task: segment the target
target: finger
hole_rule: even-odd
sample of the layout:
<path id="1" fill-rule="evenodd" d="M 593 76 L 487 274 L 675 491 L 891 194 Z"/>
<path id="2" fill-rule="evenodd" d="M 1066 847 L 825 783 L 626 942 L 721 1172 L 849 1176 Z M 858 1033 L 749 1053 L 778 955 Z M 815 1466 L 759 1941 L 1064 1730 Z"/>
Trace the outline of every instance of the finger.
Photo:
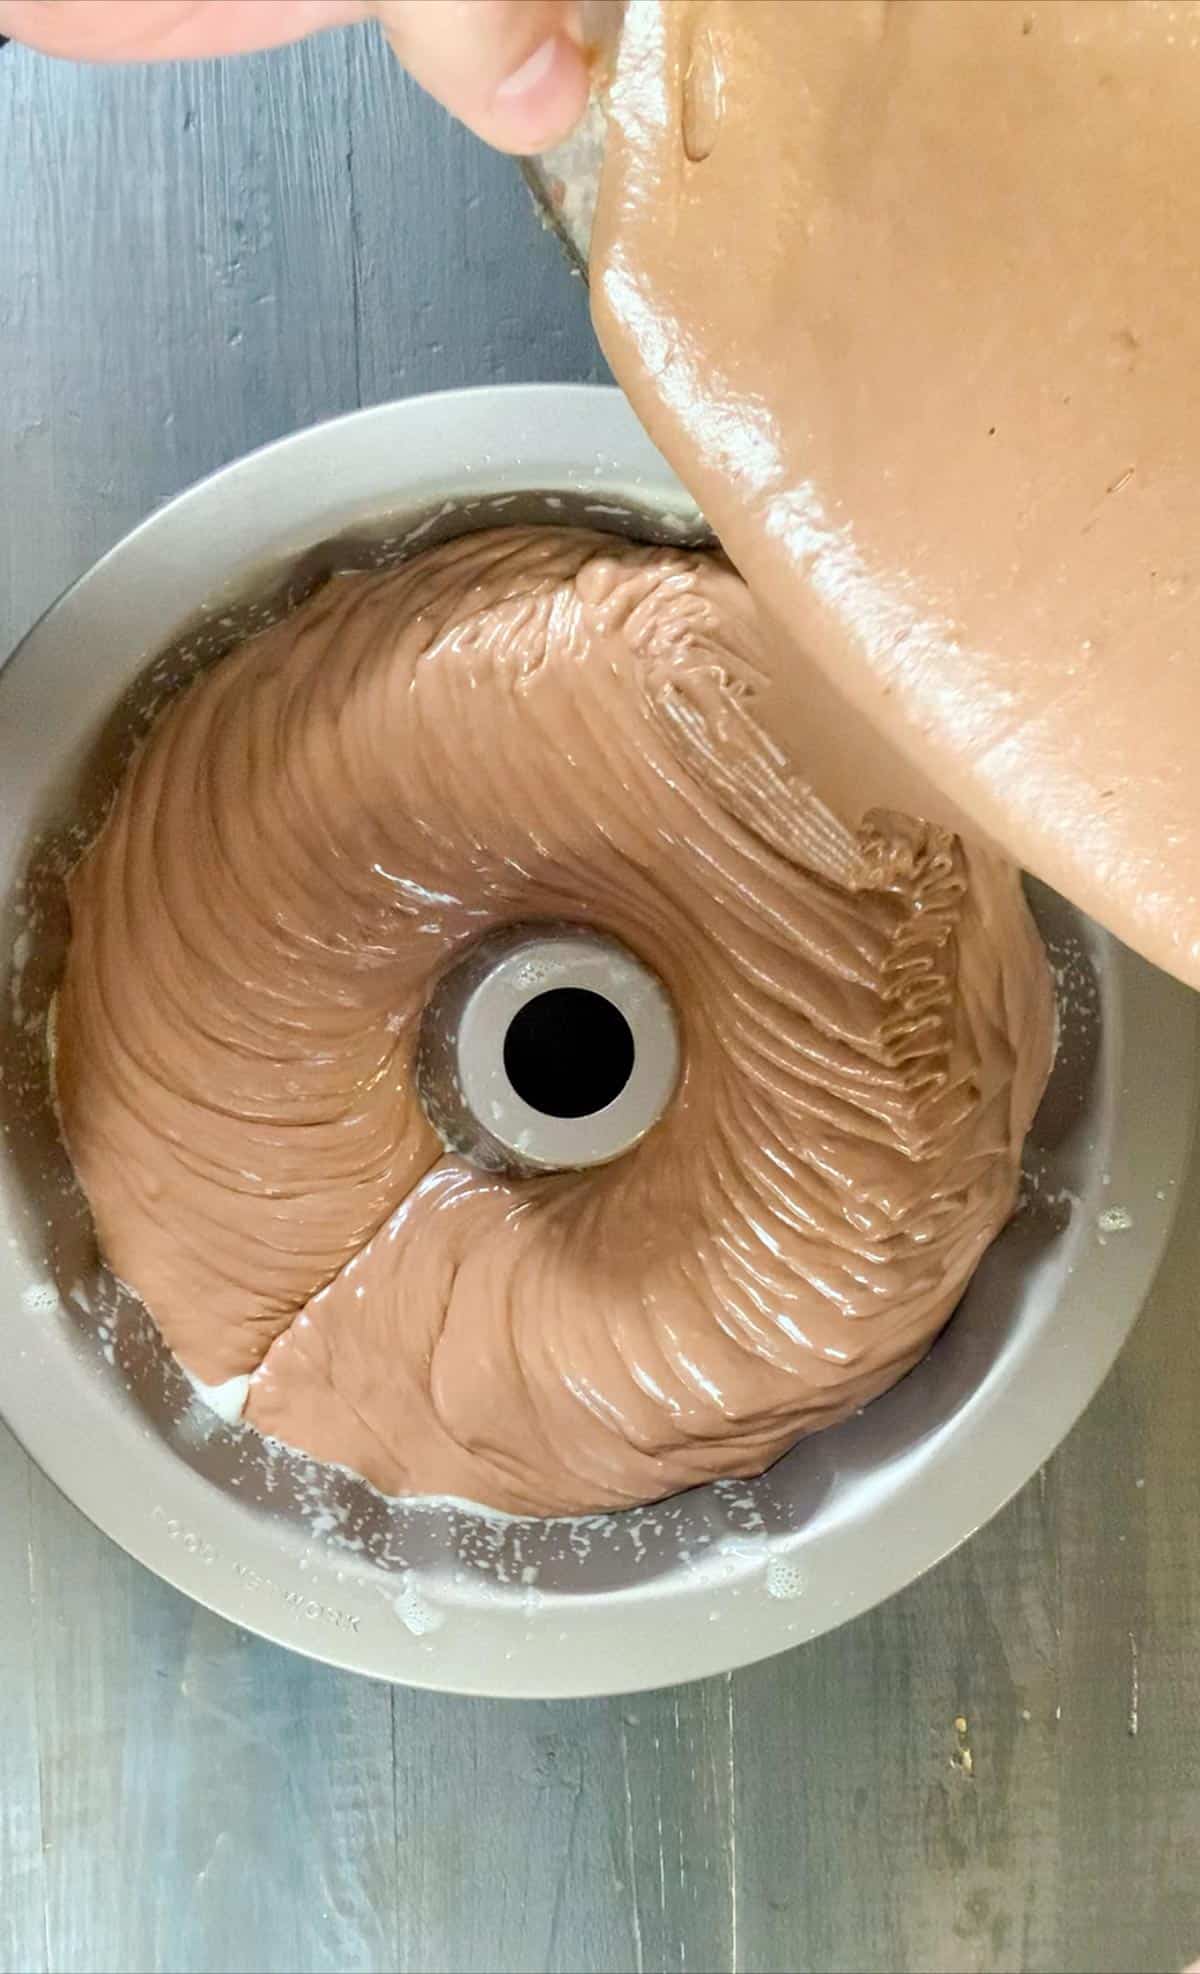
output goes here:
<path id="1" fill-rule="evenodd" d="M 575 0 L 380 0 L 375 9 L 398 56 L 416 80 L 481 137 L 501 150 L 527 154 L 551 147 L 573 127 L 585 109 L 590 84 Z"/>
<path id="2" fill-rule="evenodd" d="M 317 31 L 363 19 L 371 11 L 367 0 L 0 0 L 0 33 L 53 55 L 85 60 L 114 61 L 185 58 L 264 48 L 299 39 Z"/>
<path id="3" fill-rule="evenodd" d="M 549 148 L 575 124 L 586 105 L 589 81 L 580 28 L 579 0 L 0 0 L 0 33 L 55 55 L 102 61 L 182 58 L 267 47 L 377 14 L 394 47 L 419 82 L 480 135 L 500 149 L 523 153 Z"/>

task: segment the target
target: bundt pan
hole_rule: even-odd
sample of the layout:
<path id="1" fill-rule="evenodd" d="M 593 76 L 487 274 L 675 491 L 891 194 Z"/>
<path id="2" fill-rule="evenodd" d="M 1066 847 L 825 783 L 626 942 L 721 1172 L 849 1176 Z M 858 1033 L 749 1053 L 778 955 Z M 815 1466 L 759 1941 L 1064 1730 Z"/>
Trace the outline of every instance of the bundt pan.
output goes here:
<path id="1" fill-rule="evenodd" d="M 716 1484 L 643 1510 L 571 1521 L 503 1521 L 448 1504 L 386 1501 L 349 1473 L 320 1467 L 222 1422 L 199 1401 L 137 1304 L 106 1275 L 56 1130 L 47 1075 L 46 1023 L 67 937 L 63 874 L 97 822 L 138 734 L 171 689 L 306 591 L 332 564 L 371 563 L 498 520 L 574 521 L 639 537 L 702 541 L 703 522 L 617 393 L 596 388 L 481 390 L 379 407 L 296 435 L 236 463 L 154 515 L 79 581 L 28 636 L 0 677 L 0 1409 L 42 1469 L 114 1540 L 180 1589 L 240 1624 L 325 1661 L 415 1685 L 494 1695 L 582 1695 L 659 1685 L 755 1661 L 842 1623 L 914 1579 L 997 1510 L 1049 1455 L 1102 1381 L 1146 1294 L 1166 1237 L 1189 1146 L 1197 1065 L 1194 1000 L 1044 890 L 1032 895 L 1058 978 L 1062 1041 L 1052 1083 L 1028 1149 L 1024 1208 L 988 1254 L 946 1332 L 916 1371 L 850 1423 L 803 1441 L 759 1481 Z"/>

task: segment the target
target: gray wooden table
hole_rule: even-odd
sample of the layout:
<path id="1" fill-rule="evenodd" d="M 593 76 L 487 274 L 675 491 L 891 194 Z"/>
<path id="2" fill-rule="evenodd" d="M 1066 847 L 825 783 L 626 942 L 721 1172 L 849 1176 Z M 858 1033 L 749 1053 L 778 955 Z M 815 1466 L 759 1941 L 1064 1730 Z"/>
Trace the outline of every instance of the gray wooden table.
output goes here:
<path id="1" fill-rule="evenodd" d="M 1003 1515 L 921 1584 L 851 1627 L 748 1673 L 634 1699 L 563 1704 L 485 1704 L 390 1690 L 298 1660 L 196 1609 L 116 1551 L 42 1479 L 0 1427 L 0 1969 L 21 1970 L 1171 1970 L 1200 1950 L 1200 1222 L 1194 1192 L 1152 1304 L 1108 1386 L 1056 1459 Z M 310 419 L 395 395 L 466 382 L 603 376 L 582 293 L 536 225 L 512 168 L 451 128 L 364 33 L 233 64 L 85 73 L 11 49 L 0 60 L 0 641 L 5 648 L 59 589 L 155 504 L 228 458 Z"/>

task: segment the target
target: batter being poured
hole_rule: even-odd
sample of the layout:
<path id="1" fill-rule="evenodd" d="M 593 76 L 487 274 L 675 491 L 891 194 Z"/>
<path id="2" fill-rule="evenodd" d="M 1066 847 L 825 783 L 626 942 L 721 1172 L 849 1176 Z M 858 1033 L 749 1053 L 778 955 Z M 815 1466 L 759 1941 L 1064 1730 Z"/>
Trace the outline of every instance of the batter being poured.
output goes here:
<path id="1" fill-rule="evenodd" d="M 225 660 L 168 710 L 133 763 L 102 835 L 71 880 L 73 935 L 59 1005 L 57 1075 L 64 1128 L 109 1264 L 143 1297 L 177 1356 L 205 1384 L 248 1378 L 247 1417 L 267 1434 L 354 1469 L 386 1491 L 447 1494 L 522 1513 L 605 1509 L 645 1501 L 715 1476 L 759 1472 L 800 1434 L 843 1417 L 895 1381 L 927 1349 L 1014 1203 L 1021 1145 L 1047 1075 L 1053 1023 L 1047 969 L 1012 866 L 938 828 L 880 809 L 850 829 L 813 795 L 802 754 L 785 755 L 760 724 L 763 682 L 780 664 L 745 585 L 719 560 L 562 530 L 511 530 L 463 539 L 385 573 L 335 578 L 299 611 Z M 529 1178 L 486 1173 L 443 1151 L 419 1105 L 413 1067 L 422 1012 L 445 970 L 493 928 L 541 919 L 599 927 L 656 972 L 675 1005 L 683 1076 L 663 1119 L 635 1149 L 602 1169 Z"/>
<path id="2" fill-rule="evenodd" d="M 935 0 L 628 0 L 617 60 L 592 264 L 593 308 L 602 343 L 622 386 L 756 594 L 821 670 L 861 785 L 888 741 L 921 813 L 964 819 L 1157 963 L 1200 987 L 1200 781 L 1193 758 L 1200 718 L 1198 505 L 1200 446 L 1200 7 L 1192 0 L 987 1 Z M 780 666 L 778 735 L 808 732 L 810 684 L 787 660 Z"/>

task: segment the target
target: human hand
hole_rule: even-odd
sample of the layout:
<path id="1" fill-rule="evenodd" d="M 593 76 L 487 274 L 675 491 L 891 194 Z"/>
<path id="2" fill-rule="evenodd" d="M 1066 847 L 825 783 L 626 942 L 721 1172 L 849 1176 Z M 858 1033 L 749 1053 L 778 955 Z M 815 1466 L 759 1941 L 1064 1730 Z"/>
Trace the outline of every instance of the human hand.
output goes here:
<path id="1" fill-rule="evenodd" d="M 485 140 L 501 150 L 524 153 L 546 149 L 569 131 L 584 110 L 589 88 L 579 0 L 0 0 L 0 33 L 56 55 L 88 60 L 171 59 L 264 48 L 367 18 L 378 18 L 399 58 L 423 87 Z"/>

